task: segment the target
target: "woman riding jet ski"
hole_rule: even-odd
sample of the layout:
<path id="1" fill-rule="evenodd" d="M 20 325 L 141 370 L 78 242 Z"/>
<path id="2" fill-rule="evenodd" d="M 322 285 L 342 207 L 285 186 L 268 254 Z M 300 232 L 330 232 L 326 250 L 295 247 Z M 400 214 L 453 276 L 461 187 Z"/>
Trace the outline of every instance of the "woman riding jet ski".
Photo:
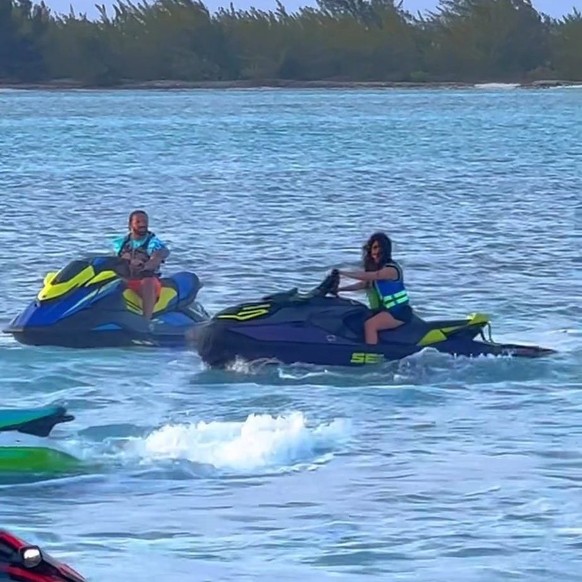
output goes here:
<path id="1" fill-rule="evenodd" d="M 340 275 L 361 281 L 355 284 L 338 289 L 339 292 L 366 289 L 371 309 L 378 312 L 364 322 L 365 344 L 374 345 L 378 343 L 378 332 L 382 330 L 394 329 L 412 320 L 413 313 L 403 279 L 403 272 L 401 266 L 392 259 L 392 243 L 389 237 L 384 232 L 377 232 L 371 236 L 363 248 L 363 262 L 365 271 L 339 271 Z"/>
<path id="2" fill-rule="evenodd" d="M 302 295 L 296 288 L 230 307 L 218 313 L 206 324 L 199 329 L 196 348 L 204 362 L 213 367 L 225 367 L 239 359 L 250 361 L 260 360 L 287 363 L 307 363 L 319 365 L 358 366 L 402 359 L 429 347 L 445 353 L 459 356 L 504 355 L 532 358 L 553 354 L 554 350 L 536 346 L 498 343 L 484 336 L 484 328 L 489 326 L 489 316 L 476 312 L 465 319 L 427 321 L 413 313 L 403 281 L 402 268 L 392 259 L 390 239 L 384 233 L 375 233 L 364 247 L 364 271 L 334 271 L 312 292 Z M 357 301 L 337 296 L 338 292 L 366 288 L 371 308 Z M 340 275 L 361 280 L 357 284 L 339 288 Z"/>

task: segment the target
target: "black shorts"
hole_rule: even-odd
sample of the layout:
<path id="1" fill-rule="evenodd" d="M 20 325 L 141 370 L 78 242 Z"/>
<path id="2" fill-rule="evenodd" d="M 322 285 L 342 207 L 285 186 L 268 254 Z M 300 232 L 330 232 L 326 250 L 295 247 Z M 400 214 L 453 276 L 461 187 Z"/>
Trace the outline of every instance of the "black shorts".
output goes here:
<path id="1" fill-rule="evenodd" d="M 410 322 L 414 314 L 410 304 L 405 304 L 403 305 L 398 305 L 392 308 L 388 309 L 382 308 L 381 311 L 386 311 L 392 315 L 395 319 L 404 323 Z"/>

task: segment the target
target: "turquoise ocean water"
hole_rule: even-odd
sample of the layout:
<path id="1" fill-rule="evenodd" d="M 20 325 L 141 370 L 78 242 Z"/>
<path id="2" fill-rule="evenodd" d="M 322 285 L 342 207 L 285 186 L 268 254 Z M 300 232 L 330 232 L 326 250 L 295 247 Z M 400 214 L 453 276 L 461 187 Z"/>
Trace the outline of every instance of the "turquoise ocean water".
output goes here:
<path id="1" fill-rule="evenodd" d="M 0 483 L 0 525 L 48 548 L 94 581 L 269 580 L 413 580 L 436 582 L 582 580 L 582 374 L 582 90 L 527 91 L 492 88 L 469 90 L 306 91 L 257 90 L 158 92 L 0 92 L 0 217 L 0 322 L 3 326 L 35 296 L 44 274 L 87 252 L 108 250 L 112 238 L 124 233 L 128 212 L 139 206 L 150 212 L 152 229 L 172 247 L 166 270 L 194 269 L 205 283 L 199 299 L 211 313 L 228 304 L 294 286 L 312 288 L 334 266 L 356 266 L 362 242 L 378 227 L 391 233 L 416 309 L 426 317 L 460 317 L 477 310 L 492 316 L 494 338 L 542 344 L 560 350 L 554 358 L 536 361 L 509 359 L 458 360 L 428 351 L 401 362 L 369 370 L 344 370 L 285 365 L 271 370 L 244 364 L 225 372 L 206 370 L 194 352 L 143 349 L 80 351 L 19 346 L 10 337 L 0 337 L 0 387 L 3 407 L 65 403 L 77 419 L 54 432 L 53 444 L 99 466 L 86 476 Z"/>

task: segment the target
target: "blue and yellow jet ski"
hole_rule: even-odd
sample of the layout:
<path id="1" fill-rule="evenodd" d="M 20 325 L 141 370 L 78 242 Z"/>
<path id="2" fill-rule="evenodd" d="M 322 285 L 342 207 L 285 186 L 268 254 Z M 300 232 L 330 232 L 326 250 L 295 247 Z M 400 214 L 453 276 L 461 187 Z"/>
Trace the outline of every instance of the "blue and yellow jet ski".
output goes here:
<path id="1" fill-rule="evenodd" d="M 445 320 L 425 320 L 415 315 L 410 322 L 395 329 L 380 332 L 378 345 L 367 345 L 364 340 L 364 321 L 374 314 L 367 306 L 360 302 L 338 296 L 339 274 L 335 269 L 320 285 L 310 292 L 301 295 L 296 288 L 230 307 L 219 312 L 206 324 L 199 329 L 197 349 L 203 361 L 213 367 L 226 367 L 238 358 L 248 361 L 269 360 L 288 364 L 307 363 L 319 365 L 358 366 L 402 359 L 429 347 L 448 354 L 473 357 L 483 355 L 512 355 L 517 357 L 534 358 L 552 354 L 554 350 L 537 346 L 498 343 L 485 336 L 484 328 L 489 325 L 489 318 L 483 314 L 473 314 L 465 319 Z"/>
<path id="2" fill-rule="evenodd" d="M 141 297 L 129 288 L 124 280 L 128 273 L 128 264 L 126 260 L 112 255 L 99 255 L 72 261 L 58 272 L 48 273 L 44 279 L 44 285 L 33 302 L 4 329 L 5 333 L 12 334 L 19 343 L 31 345 L 46 345 L 79 348 L 134 346 L 182 346 L 188 342 L 188 333 L 201 323 L 209 319 L 207 312 L 195 299 L 202 285 L 196 274 L 188 272 L 179 272 L 161 279 L 162 290 L 154 310 L 152 325 L 143 317 Z"/>
<path id="3" fill-rule="evenodd" d="M 39 446 L 23 446 L 13 443 L 7 446 L 0 444 L 0 473 L 59 473 L 74 470 L 80 467 L 80 461 L 68 453 L 51 448 Z M 29 409 L 0 409 L 0 433 L 12 432 L 37 437 L 48 437 L 56 425 L 74 420 L 74 415 L 68 414 L 67 409 L 59 405 Z"/>

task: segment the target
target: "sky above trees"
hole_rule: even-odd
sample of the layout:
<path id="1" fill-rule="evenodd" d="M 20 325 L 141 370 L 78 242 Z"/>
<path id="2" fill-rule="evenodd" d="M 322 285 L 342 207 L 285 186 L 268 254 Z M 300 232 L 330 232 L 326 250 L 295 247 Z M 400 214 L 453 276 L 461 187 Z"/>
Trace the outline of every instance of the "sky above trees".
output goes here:
<path id="1" fill-rule="evenodd" d="M 90 16 L 97 15 L 95 4 L 104 4 L 108 6 L 113 4 L 114 0 L 44 0 L 54 11 L 68 13 L 71 4 L 77 13 L 85 12 Z M 533 0 L 534 7 L 539 11 L 557 17 L 570 12 L 575 8 L 582 11 L 582 0 Z M 275 0 L 232 0 L 236 8 L 247 8 L 251 6 L 264 9 L 275 7 Z M 438 0 L 404 0 L 405 8 L 412 11 L 432 9 L 438 4 Z M 303 5 L 314 5 L 316 0 L 283 0 L 284 6 L 291 11 Z M 229 5 L 230 0 L 205 0 L 204 3 L 211 9 Z"/>

